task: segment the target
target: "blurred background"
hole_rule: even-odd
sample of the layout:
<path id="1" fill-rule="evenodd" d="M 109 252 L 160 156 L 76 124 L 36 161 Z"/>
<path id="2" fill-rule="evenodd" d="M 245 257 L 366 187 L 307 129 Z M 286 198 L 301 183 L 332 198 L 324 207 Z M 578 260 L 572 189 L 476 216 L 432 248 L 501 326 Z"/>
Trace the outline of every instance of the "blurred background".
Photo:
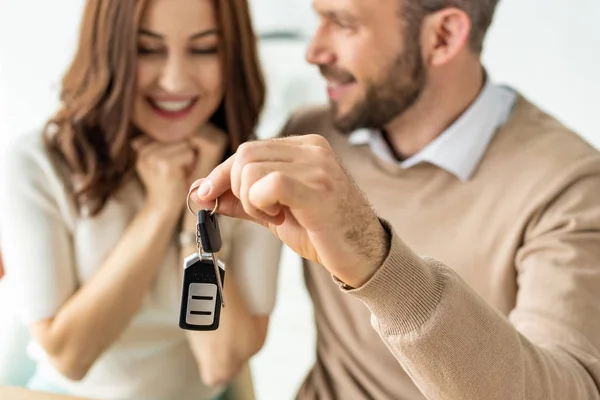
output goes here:
<path id="1" fill-rule="evenodd" d="M 493 80 L 508 83 L 547 111 L 553 114 L 596 146 L 600 146 L 600 32 L 596 25 L 600 14 L 600 0 L 501 0 L 494 23 L 488 35 L 484 61 Z M 56 107 L 60 78 L 73 54 L 83 0 L 0 0 L 0 147 L 10 138 L 40 126 Z M 307 65 L 302 57 L 315 22 L 310 0 L 250 0 L 256 28 L 260 37 L 260 50 L 268 84 L 268 100 L 259 131 L 261 138 L 275 135 L 292 110 L 304 104 L 326 101 L 326 94 L 317 70 Z M 272 320 L 266 346 L 252 361 L 257 398 L 267 400 L 290 400 L 314 359 L 314 329 L 310 302 L 305 291 L 300 265 L 297 258 L 285 248 L 281 264 L 278 302 Z M 27 338 L 24 330 L 13 329 L 17 322 L 11 313 L 9 294 L 0 279 L 0 379 L 26 373 L 26 359 L 21 367 L 6 363 L 11 352 L 21 352 Z"/>

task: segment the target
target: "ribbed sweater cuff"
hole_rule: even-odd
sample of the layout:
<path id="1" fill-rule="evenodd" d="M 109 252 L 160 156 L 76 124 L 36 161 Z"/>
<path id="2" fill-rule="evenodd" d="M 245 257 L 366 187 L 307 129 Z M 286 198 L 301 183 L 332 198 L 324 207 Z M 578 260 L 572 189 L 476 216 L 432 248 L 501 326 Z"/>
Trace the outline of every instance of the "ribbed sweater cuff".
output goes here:
<path id="1" fill-rule="evenodd" d="M 384 262 L 371 279 L 361 287 L 356 289 L 346 289 L 342 282 L 334 278 L 339 283 L 342 290 L 365 303 L 379 323 L 380 327 L 390 334 L 405 334 L 418 329 L 429 319 L 439 303 L 443 293 L 444 279 L 442 272 L 432 263 L 427 262 L 413 253 L 399 238 L 387 221 L 381 220 L 383 226 L 390 233 L 391 241 L 390 250 Z"/>

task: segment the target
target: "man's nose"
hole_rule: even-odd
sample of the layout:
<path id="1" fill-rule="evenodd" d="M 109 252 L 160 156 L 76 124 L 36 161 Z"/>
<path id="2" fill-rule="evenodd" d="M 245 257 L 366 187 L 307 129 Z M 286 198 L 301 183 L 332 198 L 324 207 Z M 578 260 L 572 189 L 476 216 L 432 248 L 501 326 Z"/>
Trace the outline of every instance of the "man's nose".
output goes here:
<path id="1" fill-rule="evenodd" d="M 333 63 L 335 60 L 335 56 L 332 50 L 326 33 L 323 27 L 319 27 L 310 42 L 305 55 L 306 61 L 311 64 L 316 65 L 324 65 Z"/>

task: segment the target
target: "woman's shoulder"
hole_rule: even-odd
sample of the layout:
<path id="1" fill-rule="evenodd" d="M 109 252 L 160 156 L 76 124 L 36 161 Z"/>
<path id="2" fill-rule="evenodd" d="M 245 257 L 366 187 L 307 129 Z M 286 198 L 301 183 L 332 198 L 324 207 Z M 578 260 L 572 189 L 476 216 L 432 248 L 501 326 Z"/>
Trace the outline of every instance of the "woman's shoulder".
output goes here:
<path id="1" fill-rule="evenodd" d="M 3 151 L 1 171 L 5 182 L 14 181 L 21 185 L 34 186 L 41 188 L 46 186 L 46 189 L 57 184 L 64 188 L 64 181 L 63 168 L 55 156 L 52 156 L 45 143 L 43 129 L 36 129 L 19 134 L 7 140 Z"/>
<path id="2" fill-rule="evenodd" d="M 11 212 L 16 206 L 25 204 L 32 209 L 37 207 L 41 213 L 49 213 L 60 212 L 63 217 L 70 218 L 75 215 L 75 210 L 71 196 L 71 187 L 67 178 L 65 166 L 52 153 L 46 146 L 42 128 L 22 133 L 6 141 L 1 159 L 0 172 L 0 209 L 4 212 Z"/>
<path id="3" fill-rule="evenodd" d="M 5 153 L 3 159 L 7 168 L 25 168 L 17 172 L 27 174 L 31 168 L 38 168 L 46 164 L 52 163 L 44 143 L 43 132 L 40 128 L 19 134 L 9 138 L 4 150 Z"/>

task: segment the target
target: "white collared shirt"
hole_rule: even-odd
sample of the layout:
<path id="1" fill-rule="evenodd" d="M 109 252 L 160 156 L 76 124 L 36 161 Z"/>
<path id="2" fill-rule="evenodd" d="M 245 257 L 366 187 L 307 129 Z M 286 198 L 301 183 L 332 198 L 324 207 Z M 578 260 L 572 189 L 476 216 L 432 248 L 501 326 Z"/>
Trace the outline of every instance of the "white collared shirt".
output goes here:
<path id="1" fill-rule="evenodd" d="M 510 115 L 518 94 L 509 87 L 496 85 L 487 80 L 479 95 L 467 110 L 447 129 L 418 153 L 401 162 L 397 161 L 387 143 L 379 130 L 367 129 L 360 129 L 351 133 L 349 140 L 352 145 L 369 145 L 374 154 L 386 162 L 397 163 L 404 168 L 409 168 L 422 162 L 428 162 L 441 168 L 451 173 L 463 181 L 470 179 L 484 154 L 494 134 L 500 126 L 504 124 Z"/>

